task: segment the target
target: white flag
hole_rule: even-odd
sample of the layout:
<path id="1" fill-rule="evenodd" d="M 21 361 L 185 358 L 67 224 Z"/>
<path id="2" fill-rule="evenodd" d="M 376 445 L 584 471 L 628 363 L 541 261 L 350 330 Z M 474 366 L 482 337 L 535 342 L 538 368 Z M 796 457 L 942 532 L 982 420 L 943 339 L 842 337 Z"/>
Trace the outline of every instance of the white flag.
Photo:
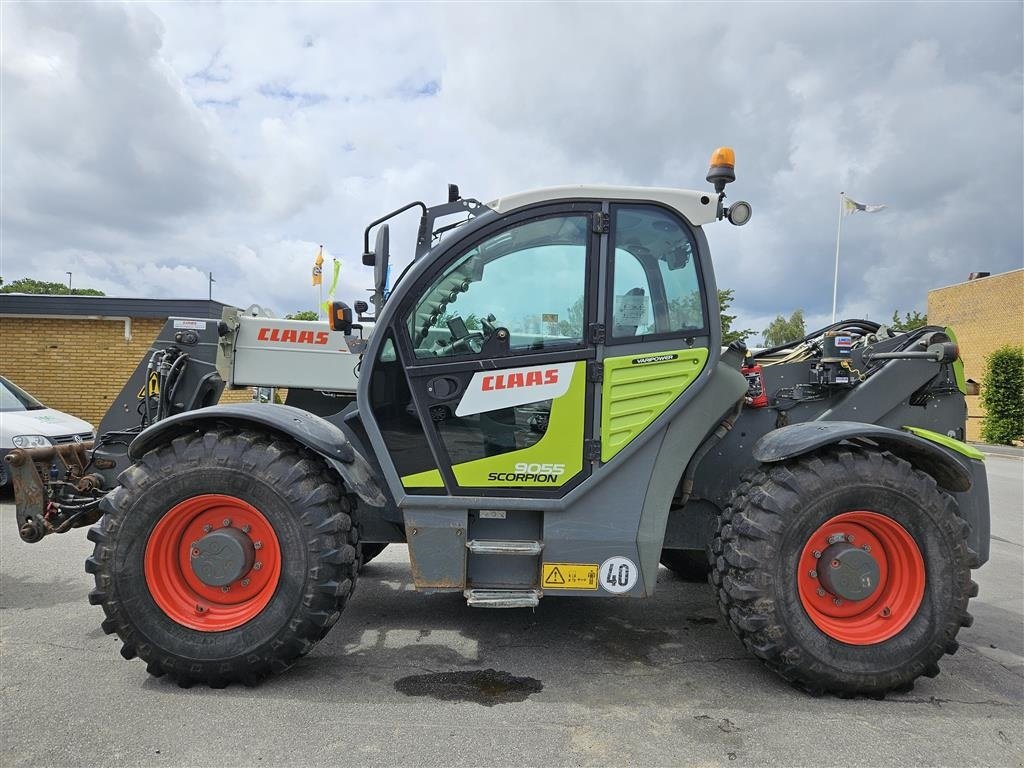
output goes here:
<path id="1" fill-rule="evenodd" d="M 843 193 L 843 209 L 844 215 L 848 215 L 858 211 L 870 213 L 880 211 L 888 207 L 884 204 L 873 205 L 860 203 L 850 198 Z"/>

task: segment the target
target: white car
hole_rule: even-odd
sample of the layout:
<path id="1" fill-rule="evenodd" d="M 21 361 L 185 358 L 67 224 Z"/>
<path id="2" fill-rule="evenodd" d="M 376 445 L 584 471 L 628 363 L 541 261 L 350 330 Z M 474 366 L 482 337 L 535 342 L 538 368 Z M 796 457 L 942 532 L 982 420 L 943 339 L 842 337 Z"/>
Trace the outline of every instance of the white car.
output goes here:
<path id="1" fill-rule="evenodd" d="M 10 477 L 7 465 L 2 459 L 15 448 L 33 448 L 94 440 L 93 426 L 81 419 L 47 407 L 23 390 L 4 377 L 0 375 L 0 486 L 8 485 Z"/>

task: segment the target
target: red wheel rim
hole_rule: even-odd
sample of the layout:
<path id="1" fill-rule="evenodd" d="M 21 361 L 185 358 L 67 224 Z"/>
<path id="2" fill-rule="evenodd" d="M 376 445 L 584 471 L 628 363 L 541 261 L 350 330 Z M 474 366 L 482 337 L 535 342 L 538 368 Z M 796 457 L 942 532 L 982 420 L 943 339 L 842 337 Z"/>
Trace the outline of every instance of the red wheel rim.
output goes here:
<path id="1" fill-rule="evenodd" d="M 236 497 L 217 494 L 205 494 L 190 498 L 172 507 L 159 521 L 150 535 L 145 549 L 144 568 L 146 582 L 153 599 L 169 618 L 182 625 L 199 631 L 214 632 L 233 629 L 253 619 L 266 607 L 276 590 L 281 570 L 280 546 L 271 524 L 255 507 Z M 197 577 L 191 565 L 193 543 L 202 539 L 210 530 L 224 527 L 237 528 L 251 541 L 255 552 L 252 568 L 224 588 L 207 585 Z"/>
<path id="2" fill-rule="evenodd" d="M 881 514 L 868 511 L 851 511 L 832 518 L 818 528 L 811 536 L 804 547 L 799 561 L 797 577 L 800 599 L 809 617 L 820 630 L 833 639 L 852 645 L 868 645 L 880 643 L 898 634 L 913 619 L 923 599 L 926 577 L 923 558 L 915 540 L 899 523 Z M 878 564 L 878 585 L 870 595 L 861 600 L 844 600 L 824 589 L 818 570 L 830 566 L 821 555 L 830 545 L 844 540 L 868 552 Z"/>

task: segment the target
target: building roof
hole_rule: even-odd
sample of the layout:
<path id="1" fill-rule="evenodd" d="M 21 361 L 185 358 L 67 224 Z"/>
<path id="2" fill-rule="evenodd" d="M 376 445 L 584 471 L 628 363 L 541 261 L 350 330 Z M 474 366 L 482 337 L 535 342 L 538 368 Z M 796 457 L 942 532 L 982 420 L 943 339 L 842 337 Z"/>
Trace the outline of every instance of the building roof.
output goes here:
<path id="1" fill-rule="evenodd" d="M 930 293 L 960 286 L 969 285 L 983 284 L 988 281 L 993 281 L 1008 278 L 1012 276 L 1021 276 L 1017 273 L 1024 273 L 1024 267 L 1004 272 L 989 275 L 985 277 L 981 277 L 971 280 L 969 279 L 961 282 L 939 287 L 933 288 L 928 291 Z"/>
<path id="2" fill-rule="evenodd" d="M 0 316 L 12 315 L 107 317 L 155 318 L 186 317 L 220 319 L 224 309 L 231 306 L 215 300 L 188 299 L 119 298 L 115 297 L 74 295 L 52 295 L 0 293 Z"/>

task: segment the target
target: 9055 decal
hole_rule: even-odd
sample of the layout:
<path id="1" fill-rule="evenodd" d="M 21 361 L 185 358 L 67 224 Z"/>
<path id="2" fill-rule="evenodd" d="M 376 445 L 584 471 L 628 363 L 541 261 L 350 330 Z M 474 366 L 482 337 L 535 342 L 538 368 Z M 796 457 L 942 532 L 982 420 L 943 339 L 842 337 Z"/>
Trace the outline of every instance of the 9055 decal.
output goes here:
<path id="1" fill-rule="evenodd" d="M 565 463 L 529 463 L 522 462 L 514 464 L 514 472 L 490 472 L 487 480 L 505 482 L 521 482 L 552 483 L 557 482 L 559 477 L 565 472 Z"/>

